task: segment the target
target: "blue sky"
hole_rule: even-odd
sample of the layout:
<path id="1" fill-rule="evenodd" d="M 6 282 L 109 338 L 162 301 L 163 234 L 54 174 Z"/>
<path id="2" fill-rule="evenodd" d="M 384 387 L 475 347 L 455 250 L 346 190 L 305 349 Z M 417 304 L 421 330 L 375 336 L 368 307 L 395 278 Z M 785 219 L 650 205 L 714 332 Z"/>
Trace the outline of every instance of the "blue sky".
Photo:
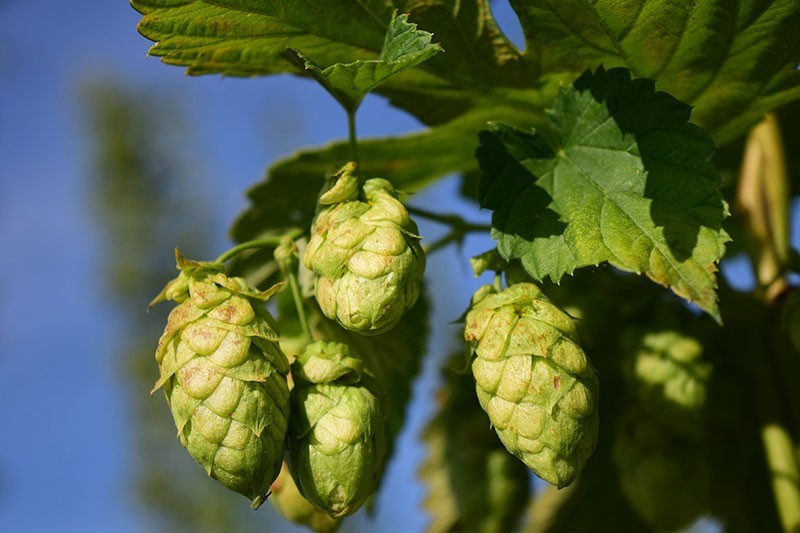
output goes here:
<path id="1" fill-rule="evenodd" d="M 89 212 L 88 169 L 89 153 L 79 99 L 80 88 L 90 80 L 108 76 L 123 84 L 181 95 L 182 107 L 194 131 L 193 149 L 201 151 L 205 162 L 198 182 L 215 201 L 215 216 L 221 222 L 212 240 L 223 250 L 229 222 L 246 206 L 244 190 L 260 179 L 269 162 L 301 146 L 318 144 L 347 136 L 345 115 L 333 100 L 313 83 L 289 77 L 248 80 L 215 77 L 189 78 L 179 69 L 145 57 L 149 43 L 134 31 L 139 17 L 124 1 L 0 0 L 0 241 L 5 272 L 0 281 L 0 420 L 3 427 L 0 442 L 0 523 L 6 531 L 140 531 L 147 521 L 130 497 L 131 429 L 126 395 L 138 393 L 125 388 L 114 343 L 124 328 L 102 291 L 102 236 Z M 398 455 L 387 474 L 386 489 L 378 501 L 374 526 L 388 532 L 403 522 L 405 531 L 421 530 L 427 518 L 417 511 L 423 490 L 413 480 L 422 451 L 416 439 L 431 411 L 437 371 L 435 358 L 427 359 L 424 378 L 417 382 L 411 420 L 397 445 Z M 435 321 L 445 324 L 458 316 L 478 282 L 471 277 L 464 258 L 490 247 L 486 238 L 474 238 L 460 254 L 451 248 L 431 258 L 429 270 L 442 294 L 462 295 L 436 304 Z M 359 133 L 364 137 L 402 133 L 420 128 L 414 119 L 388 108 L 380 98 L 369 96 L 359 112 Z M 414 199 L 415 205 L 441 209 L 441 198 L 454 195 L 455 181 L 447 180 Z M 432 340 L 432 351 L 446 352 L 454 331 L 443 327 Z M 465 204 L 446 207 L 461 210 L 472 220 L 486 222 L 489 214 L 468 210 Z M 431 243 L 443 229 L 423 223 L 420 230 Z M 506 3 L 498 2 L 501 21 L 510 21 Z M 746 266 L 738 266 L 736 279 L 746 283 Z"/>

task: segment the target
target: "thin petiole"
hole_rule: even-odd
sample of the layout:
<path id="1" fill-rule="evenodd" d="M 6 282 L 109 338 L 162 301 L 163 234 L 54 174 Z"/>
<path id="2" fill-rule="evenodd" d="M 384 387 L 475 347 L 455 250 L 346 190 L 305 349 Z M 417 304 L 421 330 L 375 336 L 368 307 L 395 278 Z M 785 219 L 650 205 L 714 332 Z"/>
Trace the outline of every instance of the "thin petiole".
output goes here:
<path id="1" fill-rule="evenodd" d="M 217 263 L 223 263 L 245 250 L 258 248 L 273 247 L 278 245 L 286 238 L 293 240 L 302 234 L 302 229 L 295 228 L 282 235 L 266 237 L 245 242 L 235 246 L 220 255 L 214 262 Z"/>

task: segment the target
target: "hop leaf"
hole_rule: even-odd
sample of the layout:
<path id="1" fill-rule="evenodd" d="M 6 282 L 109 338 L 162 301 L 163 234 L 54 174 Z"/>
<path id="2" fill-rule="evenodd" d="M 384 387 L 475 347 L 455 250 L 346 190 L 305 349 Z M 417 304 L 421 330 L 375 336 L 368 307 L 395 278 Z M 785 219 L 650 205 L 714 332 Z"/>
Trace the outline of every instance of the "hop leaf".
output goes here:
<path id="1" fill-rule="evenodd" d="M 347 164 L 335 177 L 332 186 L 319 197 L 321 209 L 312 226 L 311 238 L 304 256 L 304 265 L 315 272 L 315 295 L 322 311 L 329 318 L 337 320 L 343 327 L 366 334 L 377 334 L 387 331 L 396 325 L 405 313 L 418 299 L 425 265 L 425 257 L 419 242 L 417 227 L 388 181 L 377 178 L 367 180 L 361 190 L 353 173 L 354 164 Z M 358 199 L 363 194 L 366 201 Z"/>
<path id="2" fill-rule="evenodd" d="M 709 499 L 709 473 L 703 447 L 694 439 L 682 437 L 649 420 L 646 413 L 634 409 L 621 422 L 614 445 L 613 456 L 618 469 L 621 487 L 629 502 L 643 520 L 656 530 L 676 530 L 686 527 L 707 510 Z"/>
<path id="3" fill-rule="evenodd" d="M 289 450 L 293 475 L 303 496 L 336 518 L 353 514 L 374 491 L 380 478 L 386 448 L 383 419 L 378 399 L 371 391 L 361 384 L 354 384 L 359 380 L 357 359 L 351 356 L 347 344 L 319 341 L 310 345 L 297 359 L 292 367 L 295 386 L 291 393 L 292 413 L 289 432 Z"/>
<path id="4" fill-rule="evenodd" d="M 187 261 L 177 253 L 181 274 L 165 288 L 156 300 L 168 299 L 181 302 L 171 313 L 156 352 L 160 376 L 153 390 L 163 387 L 176 424 L 181 442 L 206 472 L 225 486 L 252 499 L 254 509 L 261 504 L 270 484 L 278 474 L 282 460 L 288 419 L 289 395 L 286 378 L 288 363 L 278 344 L 278 338 L 272 327 L 272 318 L 261 303 L 269 295 L 250 288 L 243 279 L 224 276 L 220 265 Z"/>
<path id="5" fill-rule="evenodd" d="M 465 321 L 465 337 L 472 354 L 472 371 L 475 378 L 478 398 L 506 448 L 525 463 L 540 477 L 559 487 L 569 486 L 595 448 L 598 430 L 597 398 L 599 386 L 594 372 L 578 342 L 578 336 L 571 318 L 549 302 L 534 284 L 520 283 L 500 292 L 490 286 L 484 286 L 475 293 Z"/>

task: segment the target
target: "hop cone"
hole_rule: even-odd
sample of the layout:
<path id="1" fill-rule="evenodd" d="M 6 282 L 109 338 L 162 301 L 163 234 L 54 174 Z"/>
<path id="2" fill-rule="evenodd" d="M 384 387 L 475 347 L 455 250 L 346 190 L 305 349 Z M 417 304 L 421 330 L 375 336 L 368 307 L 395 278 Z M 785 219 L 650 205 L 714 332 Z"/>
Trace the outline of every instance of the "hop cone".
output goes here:
<path id="1" fill-rule="evenodd" d="M 655 417 L 663 424 L 674 426 L 691 433 L 699 430 L 699 421 L 706 398 L 706 387 L 711 371 L 710 365 L 703 360 L 703 346 L 697 339 L 674 330 L 668 329 L 653 331 L 628 331 L 623 341 L 627 362 L 627 373 L 638 402 L 647 412 L 648 416 Z"/>
<path id="2" fill-rule="evenodd" d="M 226 277 L 216 264 L 189 262 L 177 254 L 180 275 L 164 289 L 154 302 L 168 299 L 180 303 L 172 312 L 155 354 L 161 375 L 153 390 L 163 387 L 177 427 L 180 440 L 195 460 L 213 477 L 225 486 L 252 499 L 254 509 L 260 504 L 280 469 L 285 446 L 289 404 L 289 394 L 287 384 L 288 362 L 278 346 L 278 338 L 271 325 L 272 319 L 261 302 L 270 295 L 250 288 L 243 279 Z"/>
<path id="3" fill-rule="evenodd" d="M 694 439 L 680 436 L 650 420 L 645 412 L 634 410 L 625 417 L 615 437 L 613 457 L 616 464 L 623 493 L 639 516 L 654 529 L 674 531 L 688 526 L 707 510 L 709 502 L 709 473 L 703 447 Z"/>
<path id="4" fill-rule="evenodd" d="M 476 292 L 465 320 L 465 337 L 472 354 L 472 369 L 479 401 L 506 448 L 518 457 L 540 477 L 560 488 L 569 485 L 580 471 L 595 447 L 598 430 L 597 396 L 599 386 L 594 372 L 578 342 L 577 332 L 571 319 L 546 299 L 535 285 L 521 282 L 500 292 L 490 286 L 484 286 Z"/>
<path id="5" fill-rule="evenodd" d="M 325 512 L 312 504 L 302 496 L 294 481 L 286 464 L 285 464 L 270 489 L 271 493 L 270 500 L 272 504 L 286 520 L 307 526 L 318 533 L 331 533 L 337 530 L 342 520 L 332 518 Z"/>
<path id="6" fill-rule="evenodd" d="M 354 514 L 375 489 L 381 473 L 386 447 L 384 436 L 384 423 L 378 399 L 361 383 L 361 361 L 351 356 L 347 344 L 319 341 L 308 346 L 291 367 L 295 386 L 291 393 L 292 413 L 289 431 L 289 449 L 293 476 L 304 497 L 336 518 Z"/>
<path id="7" fill-rule="evenodd" d="M 315 296 L 325 316 L 336 320 L 345 328 L 367 334 L 377 334 L 393 328 L 405 313 L 417 300 L 425 265 L 425 257 L 419 241 L 417 228 L 389 182 L 380 178 L 368 179 L 360 191 L 357 179 L 352 173 L 354 166 L 348 163 L 337 175 L 331 188 L 320 196 L 319 203 L 321 208 L 314 221 L 310 240 L 304 256 L 304 265 L 315 272 Z"/>

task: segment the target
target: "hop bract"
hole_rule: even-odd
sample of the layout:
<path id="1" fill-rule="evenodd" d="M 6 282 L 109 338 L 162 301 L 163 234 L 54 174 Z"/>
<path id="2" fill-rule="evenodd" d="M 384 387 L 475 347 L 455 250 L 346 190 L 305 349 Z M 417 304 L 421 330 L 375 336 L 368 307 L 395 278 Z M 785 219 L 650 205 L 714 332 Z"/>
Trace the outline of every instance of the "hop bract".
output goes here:
<path id="1" fill-rule="evenodd" d="M 380 178 L 368 179 L 360 189 L 352 163 L 345 166 L 335 177 L 332 187 L 322 194 L 319 199 L 320 209 L 313 223 L 310 240 L 304 256 L 304 265 L 316 273 L 315 296 L 325 316 L 336 320 L 345 328 L 367 334 L 377 334 L 393 328 L 403 315 L 417 300 L 425 266 L 425 257 L 419 242 L 418 229 L 389 182 Z"/>
<path id="2" fill-rule="evenodd" d="M 287 384 L 288 362 L 278 345 L 278 338 L 271 325 L 272 319 L 261 302 L 269 295 L 250 288 L 243 279 L 224 276 L 219 265 L 187 261 L 178 254 L 178 266 L 183 272 L 169 284 L 155 301 L 169 299 L 180 303 L 171 313 L 155 354 L 161 375 L 153 390 L 163 387 L 177 427 L 180 440 L 195 460 L 213 477 L 225 486 L 252 499 L 254 508 L 259 506 L 280 469 L 284 452 L 289 410 L 289 393 Z"/>
<path id="3" fill-rule="evenodd" d="M 598 430 L 597 396 L 599 387 L 595 373 L 579 344 L 576 329 L 570 317 L 549 302 L 537 286 L 529 283 L 521 283 L 500 291 L 491 286 L 484 286 L 476 292 L 465 320 L 465 337 L 472 354 L 471 368 L 475 379 L 478 398 L 506 448 L 518 457 L 540 477 L 560 488 L 569 485 L 580 471 L 595 447 Z"/>
<path id="4" fill-rule="evenodd" d="M 335 517 L 343 517 L 354 513 L 375 490 L 381 473 L 386 447 L 384 433 L 384 422 L 378 399 L 361 383 L 361 361 L 352 357 L 347 346 L 340 343 L 321 341 L 310 345 L 291 367 L 295 385 L 291 395 L 292 411 L 289 433 L 290 464 L 294 478 L 303 496 Z"/>

